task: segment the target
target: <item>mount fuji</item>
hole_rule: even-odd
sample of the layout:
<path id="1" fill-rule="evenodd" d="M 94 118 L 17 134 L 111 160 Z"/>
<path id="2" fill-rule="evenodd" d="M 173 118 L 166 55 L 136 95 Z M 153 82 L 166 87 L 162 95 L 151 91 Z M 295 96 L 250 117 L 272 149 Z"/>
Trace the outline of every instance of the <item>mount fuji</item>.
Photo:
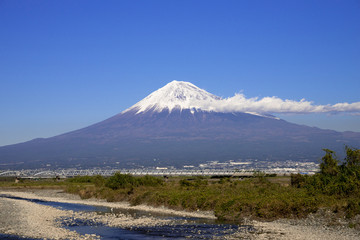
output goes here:
<path id="1" fill-rule="evenodd" d="M 222 161 L 244 159 L 255 159 L 272 161 L 293 160 L 310 160 L 317 161 L 322 155 L 322 148 L 328 148 L 342 153 L 344 145 L 360 147 L 360 133 L 350 132 L 339 132 L 294 124 L 264 113 L 234 112 L 222 98 L 207 92 L 188 82 L 172 81 L 121 113 L 99 123 L 74 131 L 53 137 L 33 140 L 22 143 L 0 147 L 0 169 L 19 168 L 37 168 L 46 166 L 57 167 L 99 167 L 115 165 L 119 167 L 162 166 L 171 166 L 180 167 L 184 165 L 195 165 L 209 161 Z"/>

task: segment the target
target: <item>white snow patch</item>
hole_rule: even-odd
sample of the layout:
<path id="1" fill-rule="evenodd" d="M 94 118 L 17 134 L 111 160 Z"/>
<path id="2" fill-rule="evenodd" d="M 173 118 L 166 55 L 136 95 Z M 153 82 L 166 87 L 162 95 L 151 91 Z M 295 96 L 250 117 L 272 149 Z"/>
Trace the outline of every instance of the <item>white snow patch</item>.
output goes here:
<path id="1" fill-rule="evenodd" d="M 191 109 L 193 114 L 195 110 L 199 110 L 210 111 L 215 110 L 213 107 L 217 101 L 221 100 L 221 98 L 209 93 L 204 90 L 197 87 L 191 83 L 187 82 L 178 81 L 174 80 L 163 87 L 152 93 L 148 96 L 125 111 L 135 110 L 139 113 L 151 110 L 158 112 L 168 109 L 171 113 L 174 109 L 184 110 L 182 109 Z"/>

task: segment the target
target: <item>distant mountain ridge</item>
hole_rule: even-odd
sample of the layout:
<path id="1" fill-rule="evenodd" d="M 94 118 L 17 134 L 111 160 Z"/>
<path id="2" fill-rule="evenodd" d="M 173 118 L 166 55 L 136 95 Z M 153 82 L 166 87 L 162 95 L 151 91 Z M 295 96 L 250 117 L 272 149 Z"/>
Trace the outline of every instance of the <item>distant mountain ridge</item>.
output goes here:
<path id="1" fill-rule="evenodd" d="M 115 164 L 120 167 L 161 166 L 172 166 L 195 165 L 209 161 L 223 161 L 243 159 L 255 159 L 273 161 L 310 159 L 316 162 L 322 154 L 322 148 L 328 148 L 341 152 L 345 145 L 360 147 L 360 133 L 348 132 L 338 132 L 294 124 L 262 113 L 223 112 L 213 106 L 221 101 L 221 98 L 207 92 L 190 83 L 177 81 L 173 81 L 153 93 L 121 113 L 103 121 L 88 127 L 46 139 L 37 139 L 23 143 L 0 147 L 0 168 L 35 168 L 47 166 L 56 167 L 100 167 Z"/>

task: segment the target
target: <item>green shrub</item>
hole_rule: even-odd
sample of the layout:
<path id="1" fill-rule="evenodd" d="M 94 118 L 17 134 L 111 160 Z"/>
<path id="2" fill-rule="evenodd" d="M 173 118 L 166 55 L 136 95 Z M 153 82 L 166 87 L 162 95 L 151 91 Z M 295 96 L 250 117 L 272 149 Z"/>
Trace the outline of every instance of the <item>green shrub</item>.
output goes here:
<path id="1" fill-rule="evenodd" d="M 142 186 L 149 186 L 154 187 L 162 185 L 164 182 L 164 180 L 158 177 L 151 176 L 147 175 L 138 178 L 138 184 Z"/>
<path id="2" fill-rule="evenodd" d="M 118 172 L 119 173 L 116 173 L 112 176 L 107 179 L 105 183 L 105 186 L 114 190 L 119 189 L 135 186 L 139 185 L 138 184 L 138 183 L 134 177 L 128 174 L 122 174 Z"/>
<path id="3" fill-rule="evenodd" d="M 119 173 L 116 173 L 112 176 L 107 179 L 105 183 L 105 186 L 114 190 L 119 189 L 127 188 L 131 188 L 135 187 L 142 186 L 154 187 L 162 185 L 164 182 L 164 180 L 160 178 L 147 175 L 145 176 L 139 177 L 135 177 L 129 174 L 122 174 L 118 172 Z"/>
<path id="4" fill-rule="evenodd" d="M 101 176 L 101 175 L 98 175 L 94 176 L 74 176 L 76 177 L 66 179 L 66 182 L 71 183 L 93 183 L 95 186 L 100 187 L 104 185 L 105 181 L 104 177 Z"/>
<path id="5" fill-rule="evenodd" d="M 180 180 L 180 186 L 185 187 L 189 187 L 194 185 L 191 181 L 184 179 Z"/>
<path id="6" fill-rule="evenodd" d="M 328 149 L 323 149 L 325 152 L 325 154 L 323 158 L 322 157 L 322 161 L 320 164 L 320 173 L 325 176 L 336 176 L 339 172 L 338 160 L 337 160 L 334 152 Z"/>
<path id="7" fill-rule="evenodd" d="M 100 187 L 104 186 L 105 182 L 105 178 L 100 175 L 97 175 L 93 177 L 92 181 L 96 187 Z"/>
<path id="8" fill-rule="evenodd" d="M 306 181 L 306 180 L 305 176 L 298 173 L 299 174 L 291 174 L 291 186 L 298 188 L 303 187 Z"/>
<path id="9" fill-rule="evenodd" d="M 347 218 L 351 218 L 355 216 L 356 215 L 360 214 L 360 199 L 355 199 L 357 200 L 352 199 L 350 200 L 349 200 L 345 210 L 346 210 L 346 216 Z"/>
<path id="10" fill-rule="evenodd" d="M 78 183 L 91 183 L 93 178 L 94 177 L 88 176 L 74 176 L 76 177 L 66 179 L 67 182 Z"/>

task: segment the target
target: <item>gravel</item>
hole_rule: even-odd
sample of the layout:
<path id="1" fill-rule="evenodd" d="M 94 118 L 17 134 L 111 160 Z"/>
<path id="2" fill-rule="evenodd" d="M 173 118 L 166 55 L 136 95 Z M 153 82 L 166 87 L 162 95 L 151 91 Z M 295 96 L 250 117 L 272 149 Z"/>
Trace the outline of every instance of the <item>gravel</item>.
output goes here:
<path id="1" fill-rule="evenodd" d="M 53 239 L 95 239 L 88 236 L 81 236 L 75 232 L 60 227 L 58 222 L 55 220 L 65 216 L 63 211 L 50 207 L 22 200 L 0 198 L 0 232 L 2 233 L 32 238 Z"/>

